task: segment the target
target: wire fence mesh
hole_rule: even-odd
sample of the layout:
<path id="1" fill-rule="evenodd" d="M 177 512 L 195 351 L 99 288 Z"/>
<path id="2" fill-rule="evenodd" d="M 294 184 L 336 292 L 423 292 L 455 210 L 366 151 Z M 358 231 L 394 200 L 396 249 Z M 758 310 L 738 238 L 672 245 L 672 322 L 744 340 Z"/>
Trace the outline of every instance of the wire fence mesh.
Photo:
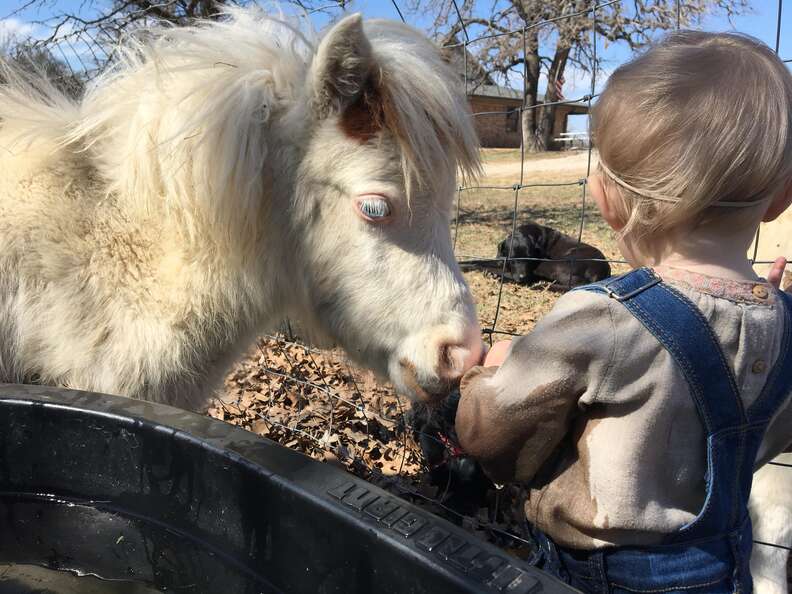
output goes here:
<path id="1" fill-rule="evenodd" d="M 456 454 L 443 433 L 429 428 L 391 389 L 378 383 L 368 372 L 352 367 L 340 352 L 315 350 L 300 341 L 287 323 L 279 334 L 261 337 L 254 348 L 227 378 L 225 394 L 209 411 L 212 416 L 243 427 L 332 464 L 338 464 L 395 493 L 419 503 L 518 555 L 530 548 L 521 503 L 526 492 L 518 485 L 487 489 L 471 507 L 452 485 L 450 474 L 443 485 L 434 472 L 439 464 L 424 455 L 433 443 L 443 453 L 443 463 Z M 601 239 L 604 226 L 587 204 L 587 178 L 596 163 L 596 153 L 588 141 L 581 174 L 566 180 L 540 179 L 526 168 L 530 160 L 524 139 L 519 143 L 518 165 L 513 179 L 489 178 L 481 185 L 459 185 L 452 228 L 455 253 L 461 263 L 488 264 L 495 272 L 488 282 L 480 279 L 484 290 L 476 292 L 484 334 L 491 342 L 496 335 L 522 335 L 556 298 L 545 284 L 539 290 L 507 283 L 507 270 L 518 261 L 567 263 L 571 282 L 572 268 L 579 262 L 595 262 L 599 258 L 516 257 L 510 242 L 506 254 L 494 255 L 497 243 L 529 217 L 560 225 L 581 247 L 592 225 Z M 466 91 L 473 97 L 477 89 L 468 76 L 469 50 L 483 40 L 506 36 L 521 38 L 524 57 L 529 30 L 550 26 L 561 19 L 588 17 L 593 51 L 588 92 L 571 100 L 555 99 L 533 105 L 525 102 L 528 71 L 522 72 L 521 105 L 510 110 L 520 122 L 523 112 L 567 105 L 584 106 L 587 114 L 595 98 L 600 67 L 597 20 L 599 12 L 621 1 L 593 2 L 587 8 L 512 30 L 471 37 L 456 0 L 451 0 L 462 27 L 463 40 L 443 46 L 448 51 L 460 51 Z M 37 43 L 62 60 L 70 76 L 79 75 L 83 81 L 92 79 L 113 57 L 120 35 L 91 20 L 73 20 Z M 495 121 L 500 125 L 511 115 L 503 109 L 477 111 L 473 117 Z M 131 16 L 140 23 L 175 2 L 162 2 Z M 626 266 L 613 247 L 604 260 L 616 271 Z M 556 208 L 543 197 L 544 192 L 562 192 L 564 209 Z M 525 291 L 544 296 L 538 311 L 520 297 Z M 775 50 L 780 50 L 783 3 L 779 0 Z M 676 1 L 676 27 L 684 25 L 684 0 Z M 390 0 L 402 22 L 406 19 L 396 0 Z M 758 234 L 752 259 L 757 263 L 770 263 L 757 259 Z M 785 544 L 757 542 L 761 545 L 786 548 Z M 504 311 L 515 314 L 504 323 Z"/>
<path id="2" fill-rule="evenodd" d="M 456 215 L 454 222 L 454 240 L 455 252 L 461 264 L 468 262 L 496 264 L 500 267 L 494 312 L 484 332 L 492 343 L 494 335 L 516 336 L 521 333 L 499 327 L 500 314 L 502 310 L 507 271 L 514 262 L 522 261 L 567 263 L 569 267 L 569 286 L 571 287 L 572 270 L 576 263 L 592 261 L 578 258 L 558 259 L 539 257 L 515 257 L 513 250 L 514 242 L 507 242 L 508 252 L 495 258 L 487 254 L 472 254 L 460 253 L 457 249 L 460 230 L 463 196 L 467 192 L 500 190 L 513 192 L 513 203 L 511 213 L 511 236 L 515 233 L 521 211 L 520 204 L 521 191 L 530 188 L 543 187 L 580 186 L 578 218 L 576 237 L 578 246 L 582 247 L 584 229 L 591 215 L 587 209 L 587 186 L 586 179 L 572 179 L 551 184 L 526 183 L 526 141 L 521 137 L 519 177 L 511 184 L 482 186 L 459 186 L 457 194 Z M 616 3 L 612 2 L 594 3 L 589 8 L 558 18 L 571 18 L 589 14 L 591 21 L 591 31 L 593 52 L 589 93 L 576 99 L 542 102 L 532 105 L 522 104 L 519 111 L 586 102 L 588 114 L 593 100 L 597 97 L 597 75 L 600 69 L 597 53 L 597 15 L 599 11 Z M 779 54 L 782 28 L 783 0 L 778 0 L 774 53 Z M 467 29 L 463 27 L 464 41 L 457 44 L 463 51 L 465 65 L 468 58 L 467 48 L 492 34 L 470 39 Z M 760 227 L 753 242 L 752 264 L 769 265 L 773 260 L 762 260 L 758 258 Z M 588 141 L 585 174 L 587 178 L 591 172 L 595 156 L 593 144 Z M 525 56 L 527 26 L 519 30 L 497 33 L 496 36 L 521 35 Z M 785 544 L 755 540 L 755 545 L 784 549 L 792 552 L 792 547 Z M 676 29 L 682 27 L 683 0 L 676 0 Z M 495 115 L 503 116 L 503 112 L 482 111 L 472 114 L 477 118 Z M 618 258 L 607 258 L 607 263 L 623 268 L 628 263 Z M 522 98 L 527 97 L 526 87 L 529 76 L 524 72 L 522 80 Z M 534 27 L 548 26 L 557 19 L 549 19 L 529 26 Z M 467 67 L 464 67 L 465 90 L 470 89 Z M 462 15 L 456 0 L 452 0 L 457 16 L 462 20 Z M 772 461 L 770 464 L 787 467 L 791 465 Z M 530 208 L 523 210 L 523 214 L 530 214 Z M 792 61 L 785 58 L 784 63 Z"/>

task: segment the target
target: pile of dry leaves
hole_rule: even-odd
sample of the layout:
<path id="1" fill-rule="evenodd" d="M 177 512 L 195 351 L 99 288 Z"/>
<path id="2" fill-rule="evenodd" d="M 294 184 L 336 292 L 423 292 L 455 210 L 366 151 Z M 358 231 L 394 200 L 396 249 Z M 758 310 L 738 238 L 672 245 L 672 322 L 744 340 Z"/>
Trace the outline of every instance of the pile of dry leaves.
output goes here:
<path id="1" fill-rule="evenodd" d="M 427 468 L 408 422 L 410 404 L 396 395 L 393 390 L 376 381 L 372 374 L 351 366 L 340 352 L 315 350 L 281 335 L 261 338 L 257 344 L 226 378 L 225 393 L 209 410 L 209 416 L 242 427 L 320 460 L 343 467 L 357 475 L 472 531 L 478 535 L 519 555 L 530 551 L 519 535 L 524 534 L 524 518 L 521 505 L 523 494 L 519 488 L 492 489 L 487 495 L 488 504 L 473 515 L 465 515 L 447 506 L 443 487 L 430 484 Z"/>

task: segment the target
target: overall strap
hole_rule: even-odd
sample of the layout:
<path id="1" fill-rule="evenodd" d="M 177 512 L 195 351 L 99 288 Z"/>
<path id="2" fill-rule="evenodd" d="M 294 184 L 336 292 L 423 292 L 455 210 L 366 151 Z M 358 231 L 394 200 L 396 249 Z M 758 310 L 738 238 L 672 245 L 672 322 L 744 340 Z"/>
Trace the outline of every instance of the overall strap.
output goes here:
<path id="1" fill-rule="evenodd" d="M 579 287 L 574 290 L 585 290 L 603 293 L 620 302 L 652 333 L 677 363 L 685 378 L 708 436 L 727 428 L 743 425 L 747 420 L 733 374 L 724 356 L 719 343 L 710 326 L 698 308 L 683 295 L 667 285 L 649 269 L 641 268 L 596 284 Z"/>
<path id="2" fill-rule="evenodd" d="M 639 269 L 617 278 L 580 289 L 601 292 L 622 303 L 658 340 L 671 355 L 683 373 L 707 434 L 707 460 L 706 495 L 703 507 L 694 520 L 669 537 L 668 542 L 683 543 L 726 535 L 735 546 L 745 539 L 750 540 L 750 526 L 747 509 L 754 464 L 768 422 L 788 396 L 792 382 L 792 298 L 781 293 L 778 306 L 784 309 L 784 329 L 778 358 L 758 400 L 745 412 L 733 374 L 724 357 L 717 339 L 698 308 L 678 291 L 667 285 L 649 269 Z"/>

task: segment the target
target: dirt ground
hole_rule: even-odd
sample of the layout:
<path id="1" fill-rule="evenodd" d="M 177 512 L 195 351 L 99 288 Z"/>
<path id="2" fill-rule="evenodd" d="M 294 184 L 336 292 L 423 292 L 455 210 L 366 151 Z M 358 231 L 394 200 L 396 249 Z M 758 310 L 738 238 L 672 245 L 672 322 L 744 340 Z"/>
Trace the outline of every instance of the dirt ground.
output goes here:
<path id="1" fill-rule="evenodd" d="M 476 512 L 463 514 L 445 505 L 447 488 L 430 484 L 427 467 L 405 418 L 410 406 L 388 386 L 378 383 L 370 373 L 351 366 L 340 351 L 317 351 L 302 344 L 289 327 L 284 327 L 282 334 L 262 337 L 226 379 L 225 392 L 209 411 L 209 415 L 262 435 L 318 459 L 344 468 L 430 510 L 519 555 L 528 552 L 522 537 L 525 527 L 521 506 L 524 491 L 517 485 L 487 492 L 487 504 Z M 532 219 L 577 237 L 583 220 L 582 239 L 600 248 L 610 259 L 618 256 L 612 234 L 588 203 L 584 206 L 584 187 L 578 182 L 585 177 L 588 160 L 587 153 L 548 153 L 527 156 L 522 166 L 519 150 L 484 150 L 484 177 L 458 193 L 458 215 L 451 222 L 458 259 L 495 257 L 498 243 L 511 231 L 515 210 L 517 224 Z M 526 333 L 551 307 L 560 294 L 541 284 L 529 287 L 501 283 L 495 275 L 475 271 L 464 273 L 476 299 L 482 328 L 511 333 Z"/>
<path id="2" fill-rule="evenodd" d="M 571 173 L 577 173 L 581 177 L 585 176 L 588 163 L 588 151 L 581 150 L 577 151 L 559 151 L 525 155 L 523 170 L 524 174 L 532 175 L 539 172 L 548 173 L 558 173 L 567 176 Z M 484 180 L 506 179 L 519 180 L 521 165 L 520 153 L 519 149 L 485 149 L 483 153 L 484 171 Z M 597 162 L 597 156 L 595 151 L 592 155 L 592 168 Z"/>
<path id="3" fill-rule="evenodd" d="M 547 153 L 527 156 L 523 166 L 522 186 L 517 192 L 513 187 L 520 179 L 521 164 L 519 151 L 510 149 L 491 149 L 483 152 L 484 176 L 475 187 L 459 191 L 459 215 L 451 224 L 456 237 L 455 252 L 459 260 L 494 258 L 497 254 L 497 244 L 511 232 L 515 209 L 517 225 L 530 220 L 550 226 L 576 238 L 582 229 L 582 240 L 600 249 L 608 259 L 620 260 L 614 236 L 584 192 L 585 187 L 579 182 L 586 177 L 588 158 L 587 151 Z M 525 333 L 549 310 L 560 295 L 543 284 L 528 287 L 504 283 L 499 308 L 497 307 L 501 284 L 499 278 L 486 272 L 465 272 L 466 279 L 476 297 L 481 327 L 513 333 Z M 614 273 L 627 269 L 620 264 L 611 264 Z M 595 153 L 592 157 L 592 168 L 596 161 Z"/>

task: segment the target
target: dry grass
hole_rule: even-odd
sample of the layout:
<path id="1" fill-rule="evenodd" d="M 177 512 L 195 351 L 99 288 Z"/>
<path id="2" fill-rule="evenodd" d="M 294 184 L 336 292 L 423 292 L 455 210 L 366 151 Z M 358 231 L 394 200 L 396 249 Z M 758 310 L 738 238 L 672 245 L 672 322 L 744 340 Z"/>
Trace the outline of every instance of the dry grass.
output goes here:
<path id="1" fill-rule="evenodd" d="M 508 161 L 516 161 L 520 159 L 521 153 L 520 148 L 512 149 L 501 149 L 495 148 L 493 149 L 482 149 L 481 153 L 483 162 Z M 525 160 L 553 159 L 565 158 L 569 153 L 558 151 L 553 152 L 529 153 L 525 154 Z"/>
<path id="2" fill-rule="evenodd" d="M 583 221 L 582 240 L 597 247 L 610 259 L 620 259 L 614 235 L 590 201 L 584 201 L 584 186 L 578 182 L 586 174 L 578 170 L 545 172 L 525 172 L 523 187 L 517 191 L 511 188 L 520 179 L 510 178 L 485 178 L 477 184 L 484 187 L 467 189 L 460 191 L 459 216 L 451 225 L 456 232 L 455 250 L 458 260 L 492 258 L 497 255 L 497 245 L 511 232 L 515 210 L 517 226 L 530 220 L 549 226 L 577 238 Z M 560 293 L 548 290 L 546 283 L 528 287 L 505 283 L 495 329 L 515 333 L 524 333 L 530 331 L 537 319 L 549 311 Z M 501 282 L 497 276 L 481 272 L 467 272 L 465 276 L 477 301 L 480 321 L 484 328 L 493 328 Z M 519 159 L 519 152 L 501 148 L 494 157 L 502 162 L 504 152 Z M 552 153 L 554 159 L 564 158 L 566 153 Z M 613 265 L 614 272 L 620 272 L 624 267 Z M 491 158 L 488 150 L 484 157 L 485 163 Z M 545 153 L 535 159 L 546 159 Z"/>

